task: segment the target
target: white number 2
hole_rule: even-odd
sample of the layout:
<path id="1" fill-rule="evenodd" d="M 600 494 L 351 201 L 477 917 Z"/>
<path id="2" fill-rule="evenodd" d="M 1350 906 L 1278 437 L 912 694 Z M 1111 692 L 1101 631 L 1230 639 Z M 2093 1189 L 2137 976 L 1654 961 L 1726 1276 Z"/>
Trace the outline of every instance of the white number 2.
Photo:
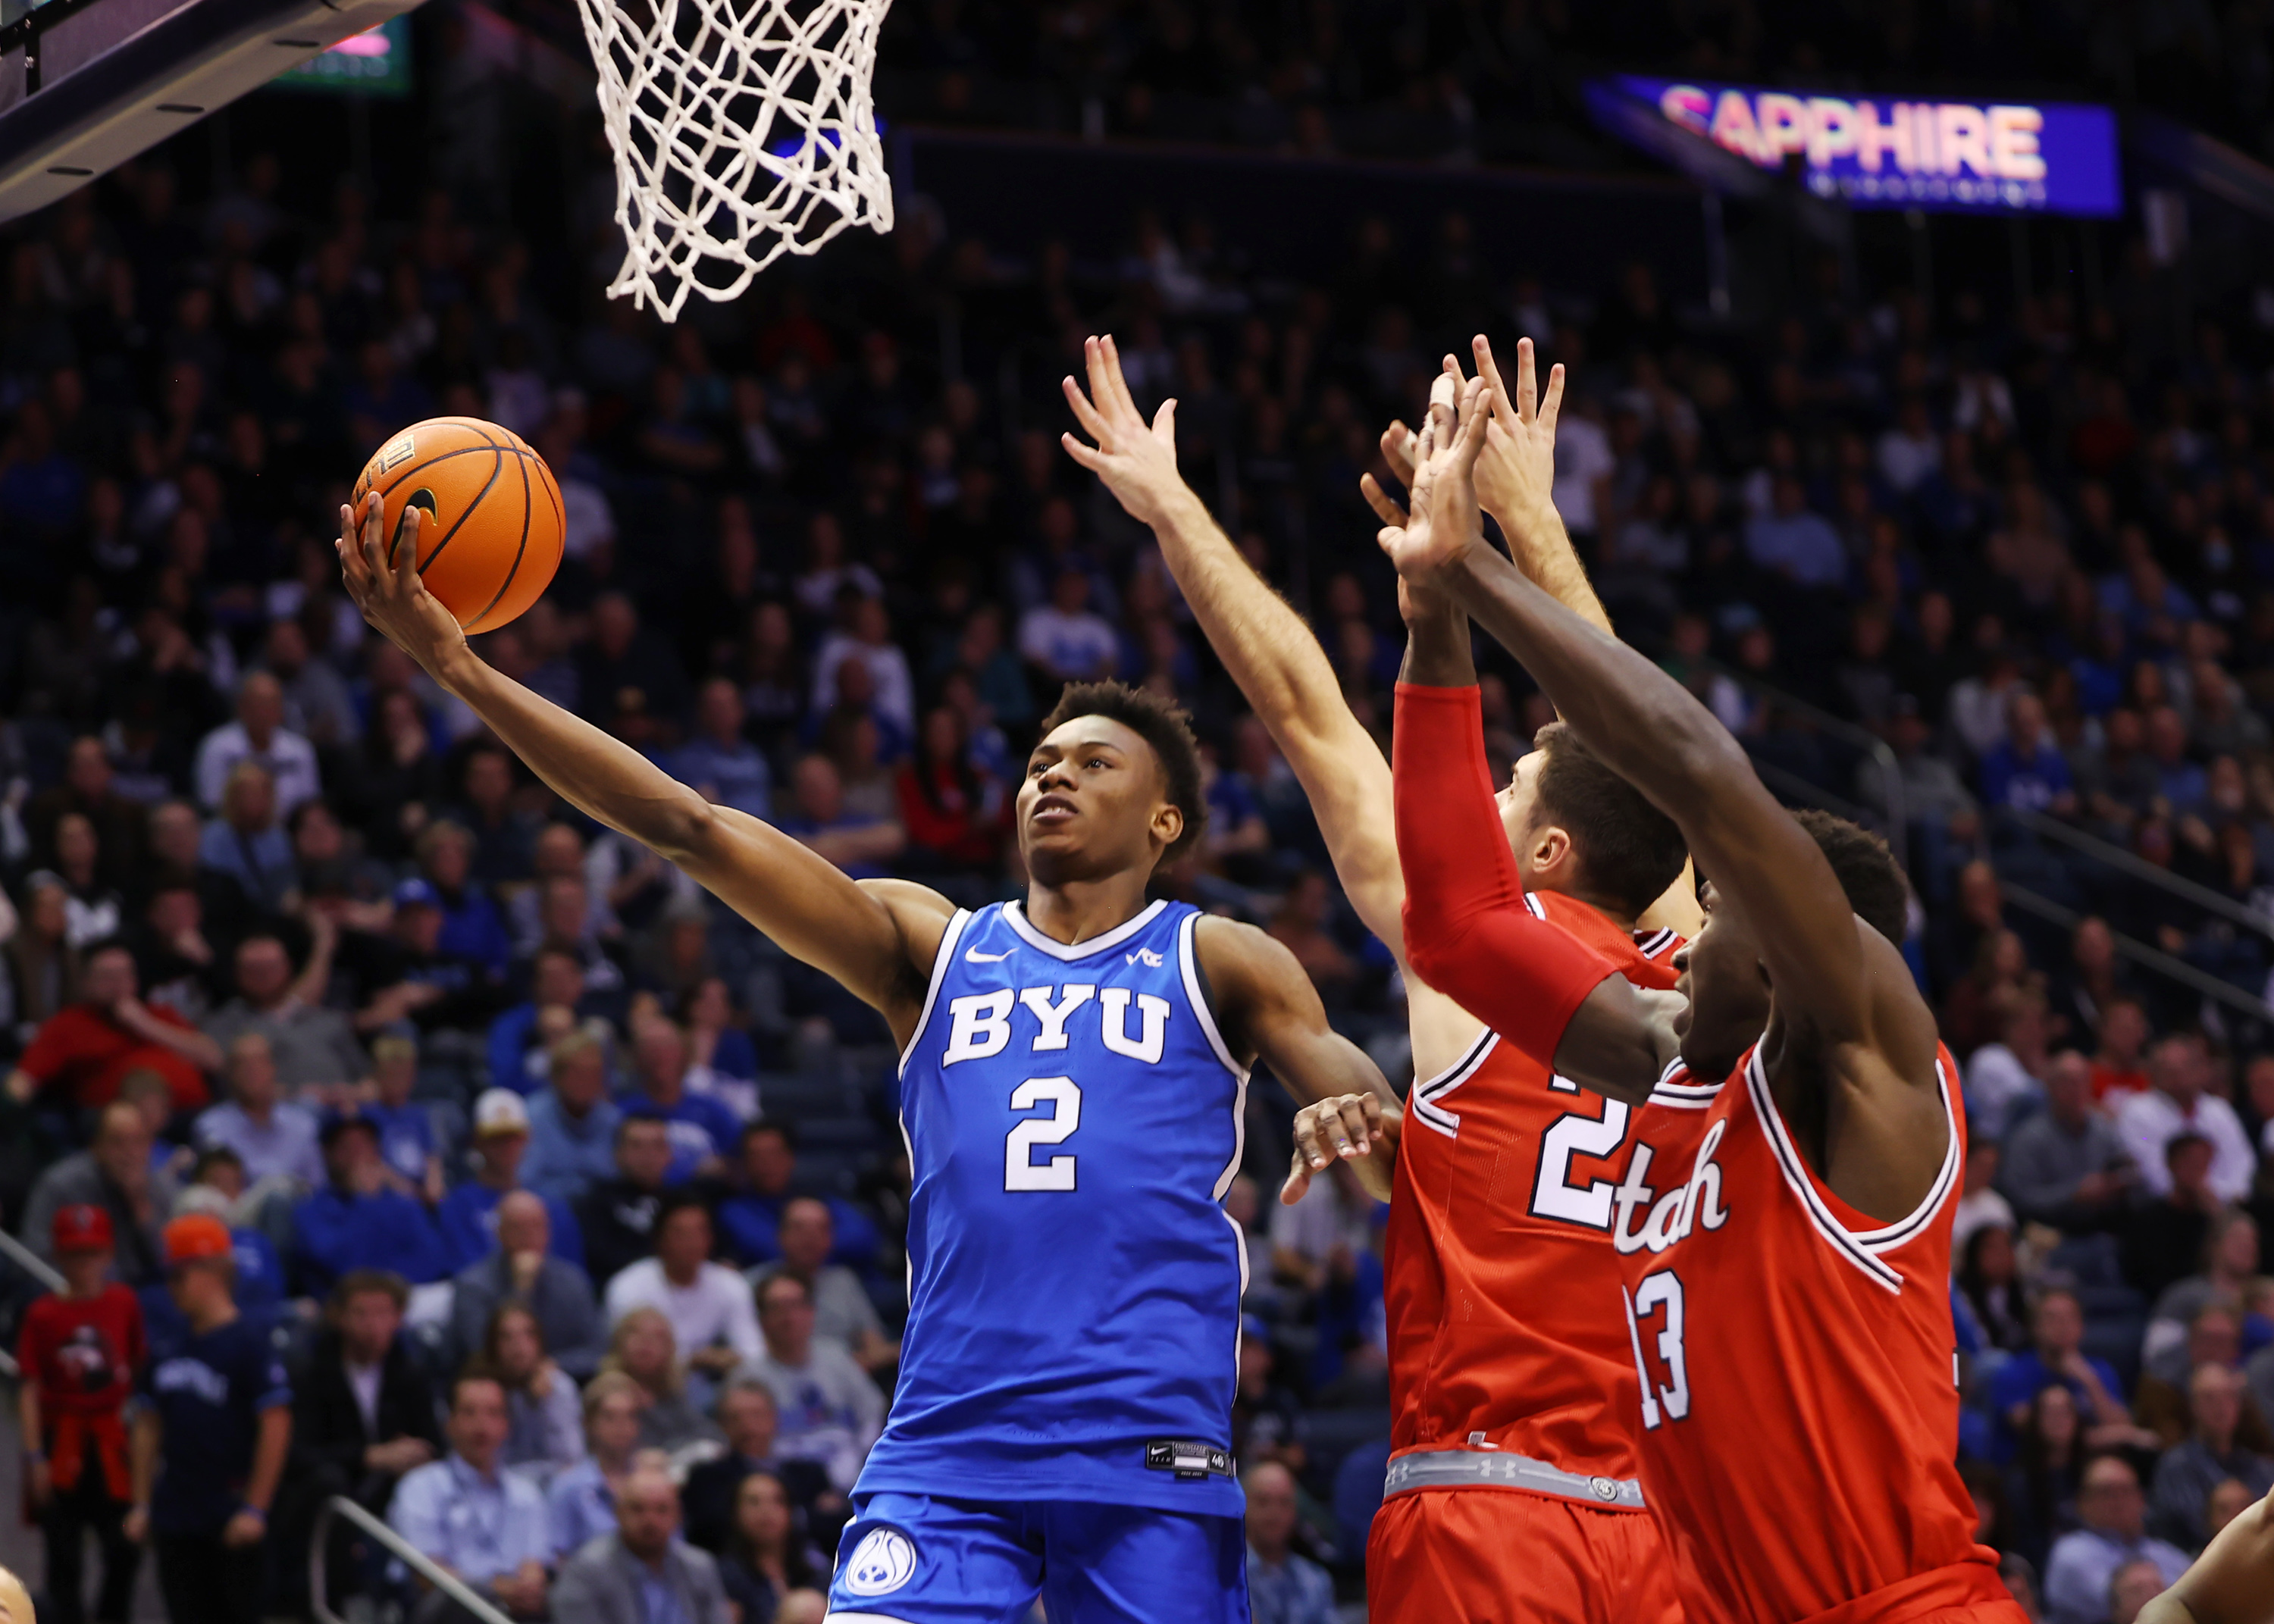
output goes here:
<path id="1" fill-rule="evenodd" d="M 1531 1209 L 1532 1214 L 1607 1231 L 1611 1228 L 1615 1184 L 1600 1177 L 1580 1188 L 1569 1183 L 1573 1155 L 1602 1158 L 1613 1155 L 1625 1138 L 1629 1123 L 1629 1107 L 1621 1101 L 1607 1100 L 1600 1119 L 1572 1112 L 1559 1117 L 1542 1137 L 1539 1165 Z"/>
<path id="2" fill-rule="evenodd" d="M 1071 1154 L 1052 1156 L 1038 1165 L 1032 1158 L 1033 1147 L 1061 1144 L 1079 1128 L 1081 1091 L 1069 1077 L 1031 1078 L 1019 1086 L 1011 1095 L 1011 1109 L 1022 1111 L 1047 1103 L 1051 1107 L 1051 1116 L 1024 1118 L 1013 1126 L 1005 1143 L 1005 1191 L 1071 1192 L 1076 1188 L 1076 1158 Z"/>
<path id="3" fill-rule="evenodd" d="M 1630 1337 L 1641 1391 L 1645 1429 L 1657 1429 L 1662 1418 L 1681 1421 L 1688 1416 L 1690 1400 L 1685 1348 L 1684 1289 L 1680 1277 L 1668 1268 L 1644 1276 L 1627 1304 Z M 1662 1310 L 1664 1324 L 1654 1335 L 1656 1350 L 1666 1368 L 1668 1382 L 1655 1385 L 1643 1354 L 1642 1327 Z"/>

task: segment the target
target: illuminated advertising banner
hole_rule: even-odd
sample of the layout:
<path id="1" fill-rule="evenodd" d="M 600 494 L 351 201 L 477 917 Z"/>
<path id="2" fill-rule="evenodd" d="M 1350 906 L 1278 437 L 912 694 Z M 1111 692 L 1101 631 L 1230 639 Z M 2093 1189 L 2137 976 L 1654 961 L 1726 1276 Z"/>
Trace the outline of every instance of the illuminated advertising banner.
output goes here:
<path id="1" fill-rule="evenodd" d="M 1986 102 L 1830 94 L 1620 75 L 1600 85 L 1630 104 L 1643 103 L 1667 123 L 1766 169 L 1781 169 L 1796 154 L 1803 184 L 1817 195 L 1865 207 L 2112 216 L 2121 213 L 2115 116 L 2106 108 L 2073 103 Z"/>
<path id="2" fill-rule="evenodd" d="M 388 97 L 408 96 L 411 89 L 412 66 L 409 18 L 398 15 L 371 29 L 353 36 L 279 75 L 271 84 L 277 88 L 343 92 Z"/>

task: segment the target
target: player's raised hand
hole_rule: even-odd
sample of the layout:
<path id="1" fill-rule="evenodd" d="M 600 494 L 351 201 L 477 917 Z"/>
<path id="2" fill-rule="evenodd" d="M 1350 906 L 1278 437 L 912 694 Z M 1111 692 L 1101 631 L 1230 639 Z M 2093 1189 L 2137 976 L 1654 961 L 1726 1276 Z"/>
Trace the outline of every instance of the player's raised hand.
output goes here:
<path id="1" fill-rule="evenodd" d="M 1516 383 L 1512 391 L 1505 385 L 1487 339 L 1480 334 L 1472 342 L 1479 375 L 1492 393 L 1492 424 L 1475 473 L 1479 497 L 1485 508 L 1505 521 L 1515 521 L 1552 505 L 1555 435 L 1566 380 L 1561 364 L 1551 367 L 1545 395 L 1538 390 L 1534 347 L 1530 337 L 1518 340 Z"/>
<path id="2" fill-rule="evenodd" d="M 1349 1094 L 1321 1100 L 1302 1109 L 1296 1116 L 1291 1171 L 1280 1196 L 1283 1204 L 1293 1206 L 1303 1198 L 1314 1174 L 1324 1170 L 1338 1159 L 1348 1162 L 1365 1189 L 1380 1201 L 1390 1199 L 1395 1162 L 1402 1130 L 1402 1116 L 1373 1094 Z"/>
<path id="3" fill-rule="evenodd" d="M 1403 523 L 1386 524 L 1377 536 L 1380 545 L 1404 577 L 1426 582 L 1472 546 L 1483 546 L 1481 513 L 1476 501 L 1475 470 L 1490 417 L 1491 393 L 1480 380 L 1469 380 L 1456 406 L 1449 377 L 1441 379 L 1433 391 L 1429 417 L 1417 440 L 1411 508 Z"/>
<path id="4" fill-rule="evenodd" d="M 347 592 L 365 620 L 414 658 L 431 675 L 437 674 L 441 664 L 467 649 L 465 635 L 456 617 L 426 590 L 418 566 L 419 530 L 427 515 L 417 505 L 405 505 L 391 549 L 388 544 L 382 498 L 374 492 L 365 499 L 362 514 L 344 503 L 340 511 L 341 534 L 335 545 Z"/>
<path id="5" fill-rule="evenodd" d="M 1188 493 L 1176 464 L 1173 398 L 1163 402 L 1149 425 L 1144 420 L 1127 386 L 1113 337 L 1086 339 L 1087 395 L 1070 374 L 1061 381 L 1067 401 L 1090 444 L 1071 432 L 1062 435 L 1062 444 L 1077 462 L 1098 475 L 1132 517 L 1150 526 L 1159 526 L 1174 500 Z"/>

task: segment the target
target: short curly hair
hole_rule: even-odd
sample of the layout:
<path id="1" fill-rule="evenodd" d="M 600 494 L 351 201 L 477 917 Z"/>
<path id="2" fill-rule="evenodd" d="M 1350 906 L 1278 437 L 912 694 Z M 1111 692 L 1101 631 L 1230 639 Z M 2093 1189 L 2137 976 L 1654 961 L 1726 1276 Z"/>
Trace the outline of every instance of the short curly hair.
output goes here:
<path id="1" fill-rule="evenodd" d="M 1111 680 L 1066 683 L 1057 705 L 1039 724 L 1038 741 L 1071 719 L 1093 715 L 1116 721 L 1144 739 L 1162 765 L 1168 801 L 1183 814 L 1183 831 L 1162 853 L 1163 863 L 1173 861 L 1198 842 L 1208 819 L 1201 753 L 1188 712 L 1178 703 L 1149 690 Z"/>
<path id="2" fill-rule="evenodd" d="M 1852 822 L 1819 808 L 1796 808 L 1791 815 L 1825 853 L 1854 912 L 1891 942 L 1900 945 L 1908 931 L 1909 887 L 1902 871 L 1884 838 Z"/>

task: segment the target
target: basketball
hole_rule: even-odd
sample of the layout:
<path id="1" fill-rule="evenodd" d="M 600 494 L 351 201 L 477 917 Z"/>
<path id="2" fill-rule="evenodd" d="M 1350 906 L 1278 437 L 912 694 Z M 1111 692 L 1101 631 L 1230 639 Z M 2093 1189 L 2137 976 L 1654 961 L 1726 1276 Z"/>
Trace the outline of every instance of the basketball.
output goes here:
<path id="1" fill-rule="evenodd" d="M 389 438 L 367 462 L 354 487 L 352 501 L 358 512 L 374 490 L 382 496 L 390 553 L 404 508 L 420 506 L 430 515 L 420 528 L 418 568 L 425 585 L 470 634 L 494 630 L 521 615 L 548 586 L 562 560 L 565 510 L 556 479 L 541 457 L 518 436 L 494 423 L 453 416 L 422 421 Z"/>

